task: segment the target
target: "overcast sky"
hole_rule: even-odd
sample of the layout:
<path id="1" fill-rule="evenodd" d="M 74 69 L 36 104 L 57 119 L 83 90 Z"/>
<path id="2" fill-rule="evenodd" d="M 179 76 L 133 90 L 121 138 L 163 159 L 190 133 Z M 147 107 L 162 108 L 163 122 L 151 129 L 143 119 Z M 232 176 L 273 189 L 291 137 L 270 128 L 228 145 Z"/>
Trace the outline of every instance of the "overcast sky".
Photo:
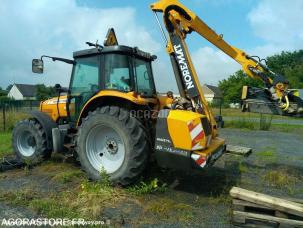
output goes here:
<path id="1" fill-rule="evenodd" d="M 120 44 L 135 46 L 158 55 L 158 60 L 153 65 L 157 89 L 162 92 L 176 88 L 168 56 L 166 54 L 161 35 L 149 6 L 153 0 L 131 0 L 125 1 L 113 0 L 109 1 L 101 0 L 0 0 L 0 86 L 5 87 L 12 83 L 23 83 L 30 84 L 43 83 L 51 86 L 57 83 L 67 86 L 70 78 L 70 66 L 64 63 L 45 61 L 45 74 L 39 75 L 31 73 L 31 60 L 44 54 L 63 57 L 72 58 L 73 51 L 87 48 L 85 42 L 98 40 L 102 42 L 109 27 L 114 27 Z M 243 49 L 253 55 L 259 55 L 263 57 L 281 52 L 302 49 L 303 45 L 303 0 L 188 0 L 183 3 L 220 34 L 224 34 L 224 39 L 234 46 Z M 218 81 L 226 78 L 240 68 L 234 61 L 197 35 L 190 35 L 187 40 L 201 82 L 216 85 Z"/>

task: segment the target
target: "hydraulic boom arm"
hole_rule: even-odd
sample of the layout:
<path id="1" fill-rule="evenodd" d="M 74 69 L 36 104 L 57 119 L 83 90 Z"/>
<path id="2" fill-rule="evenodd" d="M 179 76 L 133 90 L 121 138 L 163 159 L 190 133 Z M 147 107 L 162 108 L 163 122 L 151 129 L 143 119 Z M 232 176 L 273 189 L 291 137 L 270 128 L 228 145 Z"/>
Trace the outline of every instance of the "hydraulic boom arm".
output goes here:
<path id="1" fill-rule="evenodd" d="M 167 43 L 167 51 L 170 55 L 179 91 L 181 96 L 191 100 L 195 111 L 206 114 L 213 125 L 213 118 L 209 111 L 195 70 L 190 57 L 185 41 L 187 35 L 194 31 L 213 44 L 240 64 L 247 75 L 252 78 L 262 80 L 270 92 L 276 96 L 279 101 L 286 100 L 288 102 L 287 92 L 288 82 L 283 76 L 276 74 L 268 69 L 267 66 L 261 63 L 262 60 L 258 60 L 253 57 L 248 55 L 243 51 L 230 45 L 223 39 L 223 35 L 219 35 L 214 31 L 194 13 L 188 9 L 177 0 L 161 0 L 151 5 L 151 8 L 154 12 L 158 21 L 157 12 L 163 13 L 164 23 L 169 35 L 168 41 L 162 29 L 162 31 Z M 285 104 L 282 108 L 286 109 L 289 105 Z"/>

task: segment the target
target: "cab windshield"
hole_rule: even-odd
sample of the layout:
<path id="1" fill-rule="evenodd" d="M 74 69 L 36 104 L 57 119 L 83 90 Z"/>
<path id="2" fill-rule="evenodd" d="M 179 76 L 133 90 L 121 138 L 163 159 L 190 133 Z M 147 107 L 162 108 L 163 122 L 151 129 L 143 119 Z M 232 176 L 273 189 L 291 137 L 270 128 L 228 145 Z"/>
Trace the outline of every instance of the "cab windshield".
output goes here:
<path id="1" fill-rule="evenodd" d="M 116 90 L 123 92 L 135 91 L 142 96 L 151 97 L 155 94 L 155 89 L 151 66 L 151 62 L 143 60 L 126 55 L 120 54 L 114 54 L 107 54 L 105 58 L 105 68 L 104 72 L 105 89 Z"/>
<path id="2" fill-rule="evenodd" d="M 105 58 L 105 89 L 109 89 L 116 90 L 124 92 L 129 92 L 132 90 L 131 81 L 131 74 L 129 64 L 130 64 L 129 57 L 130 56 L 118 54 L 107 54 Z"/>

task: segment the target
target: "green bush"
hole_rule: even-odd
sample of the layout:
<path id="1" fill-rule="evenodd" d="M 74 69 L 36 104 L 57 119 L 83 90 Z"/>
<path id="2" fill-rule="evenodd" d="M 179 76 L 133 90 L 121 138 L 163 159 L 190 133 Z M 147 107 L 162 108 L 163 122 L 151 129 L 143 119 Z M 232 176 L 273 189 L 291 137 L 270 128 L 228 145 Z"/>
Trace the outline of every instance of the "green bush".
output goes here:
<path id="1" fill-rule="evenodd" d="M 258 129 L 262 130 L 267 131 L 270 129 L 273 117 L 273 115 L 267 116 L 269 115 L 261 114 L 260 115 L 260 128 Z"/>

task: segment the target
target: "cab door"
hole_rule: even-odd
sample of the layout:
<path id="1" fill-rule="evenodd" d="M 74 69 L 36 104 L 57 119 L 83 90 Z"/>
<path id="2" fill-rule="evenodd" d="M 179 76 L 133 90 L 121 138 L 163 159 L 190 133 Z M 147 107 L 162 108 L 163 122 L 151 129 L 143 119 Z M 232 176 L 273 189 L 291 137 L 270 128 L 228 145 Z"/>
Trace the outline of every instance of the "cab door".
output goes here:
<path id="1" fill-rule="evenodd" d="M 70 117 L 72 121 L 77 121 L 82 109 L 88 100 L 96 94 L 100 89 L 100 56 L 93 56 L 80 58 L 75 59 L 76 63 L 74 66 L 70 86 L 70 101 L 69 105 Z"/>

